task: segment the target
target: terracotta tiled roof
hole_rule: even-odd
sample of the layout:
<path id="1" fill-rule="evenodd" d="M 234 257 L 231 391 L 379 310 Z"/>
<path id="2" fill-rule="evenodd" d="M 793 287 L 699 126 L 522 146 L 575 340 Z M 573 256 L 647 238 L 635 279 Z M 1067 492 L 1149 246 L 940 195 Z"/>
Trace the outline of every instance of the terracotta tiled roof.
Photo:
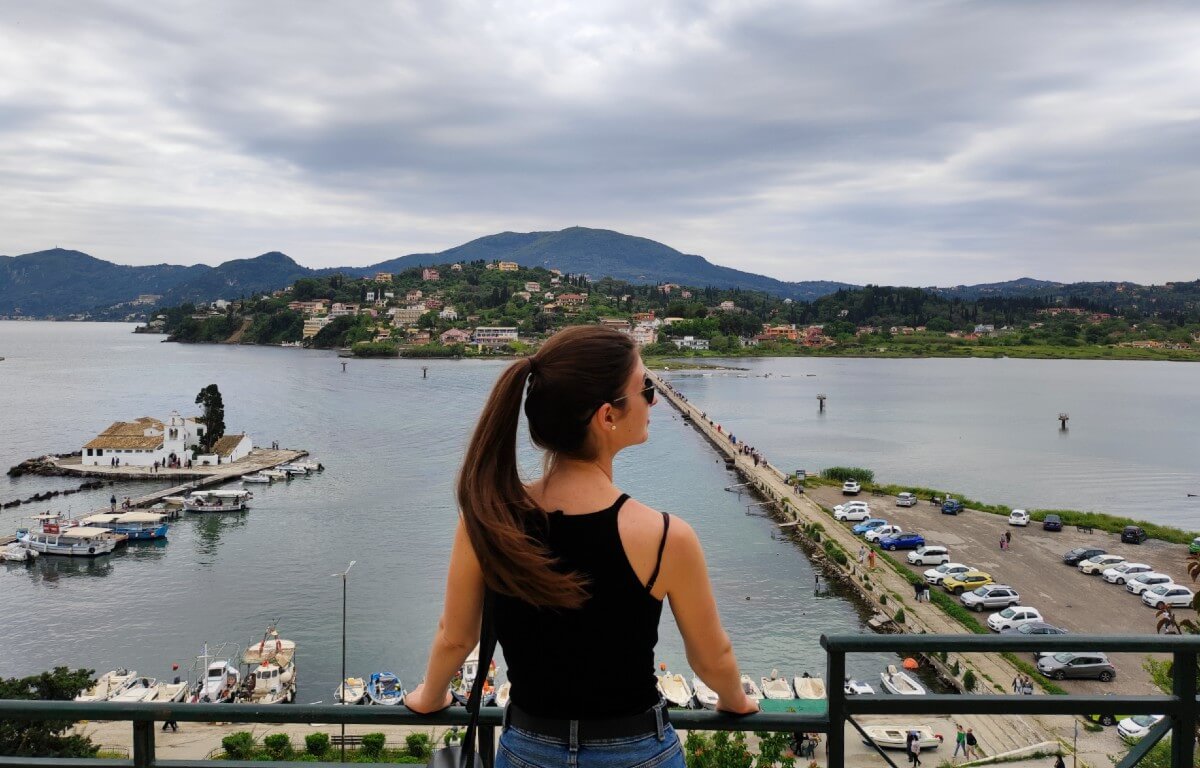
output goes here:
<path id="1" fill-rule="evenodd" d="M 119 449 L 142 450 L 156 450 L 164 444 L 162 435 L 156 436 L 110 434 L 102 434 L 83 446 L 86 449 Z"/>
<path id="2" fill-rule="evenodd" d="M 244 433 L 233 435 L 226 435 L 217 440 L 213 448 L 212 453 L 221 456 L 226 456 L 231 454 L 238 445 L 245 437 Z"/>

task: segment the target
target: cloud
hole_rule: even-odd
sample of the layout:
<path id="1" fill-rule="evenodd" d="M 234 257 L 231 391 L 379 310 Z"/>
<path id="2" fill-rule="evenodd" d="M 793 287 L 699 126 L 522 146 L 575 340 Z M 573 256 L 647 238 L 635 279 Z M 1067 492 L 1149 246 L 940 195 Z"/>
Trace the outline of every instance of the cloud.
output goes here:
<path id="1" fill-rule="evenodd" d="M 311 266 L 365 263 L 410 252 L 439 250 L 494 231 L 597 226 L 652 238 L 719 263 L 791 280 L 822 278 L 875 283 L 946 284 L 1011 278 L 1168 280 L 1196 278 L 1200 93 L 1196 91 L 1200 10 L 1183 3 L 765 2 L 722 0 L 716 2 L 590 3 L 475 2 L 359 4 L 337 7 L 312 2 L 27 4 L 0 22 L 0 231 L 8 254 L 63 244 L 126 263 L 220 261 L 278 249 Z"/>

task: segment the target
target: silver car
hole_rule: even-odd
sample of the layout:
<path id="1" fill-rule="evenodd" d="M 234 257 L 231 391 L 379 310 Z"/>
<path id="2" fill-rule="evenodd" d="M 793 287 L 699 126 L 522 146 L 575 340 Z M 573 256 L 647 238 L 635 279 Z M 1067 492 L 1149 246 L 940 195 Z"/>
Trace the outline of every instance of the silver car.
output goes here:
<path id="1" fill-rule="evenodd" d="M 961 595 L 960 600 L 965 607 L 981 612 L 987 609 L 1001 609 L 1006 607 L 1019 605 L 1021 601 L 1019 593 L 1010 586 L 993 584 L 980 587 L 968 593 Z"/>
<path id="2" fill-rule="evenodd" d="M 917 505 L 918 500 L 914 493 L 907 492 L 903 492 L 898 494 L 895 500 L 895 505 L 902 507 L 911 507 Z"/>
<path id="3" fill-rule="evenodd" d="M 1115 678 L 1117 672 L 1104 653 L 1086 653 L 1060 652 L 1040 659 L 1037 663 L 1039 672 L 1048 677 L 1058 680 L 1069 678 L 1078 678 L 1097 679 L 1103 682 L 1109 682 Z"/>

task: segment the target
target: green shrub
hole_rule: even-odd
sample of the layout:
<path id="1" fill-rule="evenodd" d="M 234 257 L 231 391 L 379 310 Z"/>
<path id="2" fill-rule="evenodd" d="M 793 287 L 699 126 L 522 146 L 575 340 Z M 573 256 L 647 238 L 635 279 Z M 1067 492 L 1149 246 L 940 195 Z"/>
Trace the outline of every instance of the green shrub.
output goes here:
<path id="1" fill-rule="evenodd" d="M 263 744 L 267 754 L 274 760 L 283 760 L 291 757 L 293 751 L 289 736 L 284 733 L 277 733 L 266 736 L 263 741 Z"/>
<path id="2" fill-rule="evenodd" d="M 896 612 L 894 616 L 894 621 L 898 624 L 902 624 L 905 622 L 906 616 L 904 608 L 900 607 Z"/>
<path id="3" fill-rule="evenodd" d="M 966 691 L 969 692 L 975 689 L 977 682 L 976 677 L 973 670 L 967 669 L 963 676 L 963 685 Z"/>
<path id="4" fill-rule="evenodd" d="M 432 739 L 428 734 L 422 733 L 411 733 L 406 736 L 406 746 L 408 754 L 415 757 L 428 758 L 432 751 Z"/>
<path id="5" fill-rule="evenodd" d="M 961 671 L 961 667 L 959 661 L 955 660 L 951 667 L 951 672 L 954 676 L 958 676 Z"/>
<path id="6" fill-rule="evenodd" d="M 832 467 L 822 470 L 821 476 L 827 479 L 843 482 L 850 480 L 856 480 L 862 483 L 868 483 L 872 482 L 874 478 L 874 474 L 872 470 L 864 468 L 852 467 Z"/>
<path id="7" fill-rule="evenodd" d="M 461 742 L 464 734 L 456 727 L 452 727 L 443 734 L 442 741 L 445 747 L 449 747 L 452 743 Z"/>
<path id="8" fill-rule="evenodd" d="M 243 760 L 250 759 L 256 745 L 255 739 L 250 732 L 240 731 L 229 735 L 223 738 L 221 744 L 227 756 L 234 760 Z"/>
<path id="9" fill-rule="evenodd" d="M 881 605 L 885 605 L 887 604 L 888 596 L 887 594 L 881 594 L 880 597 L 880 603 Z M 903 610 L 902 608 L 901 611 Z"/>
<path id="10" fill-rule="evenodd" d="M 362 754 L 376 761 L 382 756 L 386 741 L 386 736 L 382 733 L 363 734 L 360 750 Z"/>
<path id="11" fill-rule="evenodd" d="M 329 752 L 331 744 L 329 734 L 322 732 L 308 734 L 305 738 L 305 744 L 307 753 L 319 757 L 323 757 Z"/>

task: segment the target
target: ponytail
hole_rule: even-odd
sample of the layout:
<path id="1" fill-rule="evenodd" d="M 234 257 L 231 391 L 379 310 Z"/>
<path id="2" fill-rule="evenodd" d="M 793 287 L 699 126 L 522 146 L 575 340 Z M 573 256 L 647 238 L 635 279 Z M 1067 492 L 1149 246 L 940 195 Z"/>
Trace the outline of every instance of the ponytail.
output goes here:
<path id="1" fill-rule="evenodd" d="M 470 441 L 458 483 L 457 496 L 465 527 L 489 588 L 498 593 L 521 599 L 536 606 L 577 609 L 587 597 L 584 580 L 577 574 L 555 569 L 555 559 L 529 532 L 529 524 L 546 514 L 530 498 L 519 475 L 516 444 L 523 395 L 527 381 L 537 365 L 531 357 L 507 366 L 493 388 Z"/>

